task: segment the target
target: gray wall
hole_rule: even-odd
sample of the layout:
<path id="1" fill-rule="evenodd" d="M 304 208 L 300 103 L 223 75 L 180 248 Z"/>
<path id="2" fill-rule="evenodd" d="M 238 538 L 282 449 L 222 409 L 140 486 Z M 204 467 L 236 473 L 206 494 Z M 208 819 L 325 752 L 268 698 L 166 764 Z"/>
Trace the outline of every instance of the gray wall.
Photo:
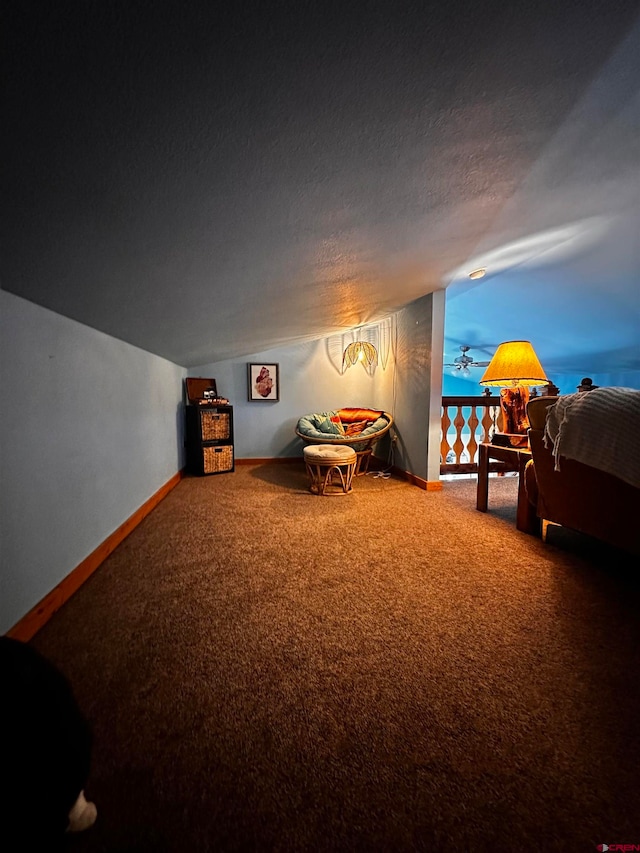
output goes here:
<path id="1" fill-rule="evenodd" d="M 442 339 L 444 323 L 444 292 L 438 292 L 421 298 L 382 323 L 363 328 L 357 335 L 351 333 L 254 354 L 240 360 L 230 360 L 188 369 L 191 376 L 215 377 L 219 393 L 227 397 L 234 406 L 236 458 L 291 457 L 301 456 L 302 443 L 295 435 L 296 422 L 303 414 L 349 406 L 371 406 L 391 412 L 395 419 L 394 428 L 400 436 L 394 464 L 424 479 L 435 480 L 439 479 L 439 463 Z M 247 362 L 279 363 L 280 379 L 280 402 L 247 402 Z M 358 364 L 341 373 L 343 347 L 357 336 L 374 343 L 379 351 L 379 364 L 371 375 Z"/>
<path id="2" fill-rule="evenodd" d="M 1 499 L 0 536 L 0 633 L 8 630 L 182 467 L 182 381 L 185 371 L 179 366 L 0 290 L 1 385 L 2 415 L 0 430 Z"/>
<path id="3" fill-rule="evenodd" d="M 236 458 L 296 457 L 301 455 L 303 443 L 295 434 L 295 427 L 300 417 L 305 414 L 351 406 L 374 407 L 393 412 L 392 385 L 395 366 L 392 348 L 392 320 L 364 328 L 356 335 L 349 333 L 274 349 L 248 356 L 189 369 L 189 375 L 215 378 L 219 393 L 227 397 L 234 406 L 235 433 L 234 438 Z M 279 363 L 280 401 L 248 402 L 247 366 L 248 362 Z M 357 337 L 374 343 L 379 351 L 379 364 L 370 374 L 360 365 L 352 366 L 342 374 L 342 356 L 345 346 Z"/>
<path id="4" fill-rule="evenodd" d="M 439 461 L 441 386 L 441 360 L 444 320 L 444 292 L 437 292 L 415 301 L 397 314 L 397 383 L 395 411 L 398 427 L 398 443 L 395 462 L 401 469 L 408 471 L 425 480 L 434 481 L 439 479 Z"/>

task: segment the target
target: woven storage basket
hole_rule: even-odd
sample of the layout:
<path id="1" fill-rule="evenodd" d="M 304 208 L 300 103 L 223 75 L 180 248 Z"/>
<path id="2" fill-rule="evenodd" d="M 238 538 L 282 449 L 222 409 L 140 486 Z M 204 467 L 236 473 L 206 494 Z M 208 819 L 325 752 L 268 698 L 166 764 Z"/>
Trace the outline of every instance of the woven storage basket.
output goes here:
<path id="1" fill-rule="evenodd" d="M 234 466 L 233 449 L 233 445 L 225 445 L 221 446 L 211 446 L 203 447 L 203 465 L 205 474 L 220 472 L 232 471 Z"/>
<path id="2" fill-rule="evenodd" d="M 230 437 L 230 417 L 228 413 L 219 413 L 214 411 L 200 410 L 201 430 L 202 441 L 207 441 L 225 439 Z"/>

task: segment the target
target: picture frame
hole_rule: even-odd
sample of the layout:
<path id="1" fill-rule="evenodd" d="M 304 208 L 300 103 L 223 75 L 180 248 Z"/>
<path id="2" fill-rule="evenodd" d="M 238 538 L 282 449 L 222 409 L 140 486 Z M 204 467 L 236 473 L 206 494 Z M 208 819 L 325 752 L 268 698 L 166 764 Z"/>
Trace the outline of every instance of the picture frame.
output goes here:
<path id="1" fill-rule="evenodd" d="M 279 364 L 275 363 L 261 363 L 248 363 L 248 400 L 251 402 L 270 402 L 279 401 L 280 397 L 279 390 Z"/>

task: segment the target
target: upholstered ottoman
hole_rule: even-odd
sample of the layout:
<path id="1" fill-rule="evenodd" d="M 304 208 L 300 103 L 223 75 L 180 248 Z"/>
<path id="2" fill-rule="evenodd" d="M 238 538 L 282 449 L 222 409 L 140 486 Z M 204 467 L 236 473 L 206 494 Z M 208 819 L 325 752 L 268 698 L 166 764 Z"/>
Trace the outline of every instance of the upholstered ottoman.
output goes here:
<path id="1" fill-rule="evenodd" d="M 357 454 L 352 448 L 329 444 L 309 445 L 304 448 L 304 459 L 310 478 L 310 490 L 316 494 L 328 496 L 349 494 L 352 490 L 352 482 L 356 466 Z"/>

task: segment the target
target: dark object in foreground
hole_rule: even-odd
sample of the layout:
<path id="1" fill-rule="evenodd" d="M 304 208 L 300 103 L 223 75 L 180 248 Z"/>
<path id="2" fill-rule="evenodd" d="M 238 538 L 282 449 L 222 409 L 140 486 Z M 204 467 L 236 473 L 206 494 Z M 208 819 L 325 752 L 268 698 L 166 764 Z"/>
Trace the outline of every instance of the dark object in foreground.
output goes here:
<path id="1" fill-rule="evenodd" d="M 20 849 L 35 849 L 36 843 L 43 850 L 52 850 L 61 842 L 70 824 L 69 815 L 85 786 L 90 768 L 92 737 L 90 729 L 78 706 L 67 678 L 50 662 L 29 645 L 7 637 L 0 637 L 0 680 L 2 696 L 0 719 L 1 754 L 5 789 L 0 801 L 0 822 L 6 837 L 0 838 L 0 846 L 5 850 L 10 839 L 20 839 Z M 95 808 L 90 803 L 93 814 L 95 820 Z"/>

